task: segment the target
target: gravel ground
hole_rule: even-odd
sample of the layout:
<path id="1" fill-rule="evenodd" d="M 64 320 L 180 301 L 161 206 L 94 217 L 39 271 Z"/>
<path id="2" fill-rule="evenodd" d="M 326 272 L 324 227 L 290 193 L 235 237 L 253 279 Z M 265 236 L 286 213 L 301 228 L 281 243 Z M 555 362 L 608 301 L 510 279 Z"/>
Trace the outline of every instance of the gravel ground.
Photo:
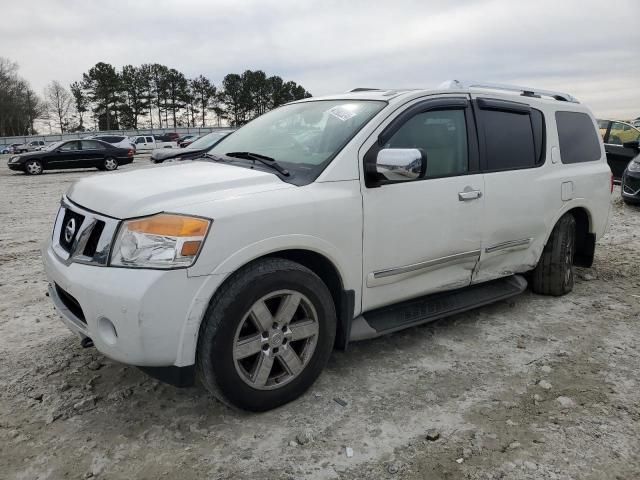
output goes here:
<path id="1" fill-rule="evenodd" d="M 48 298 L 39 247 L 50 231 L 60 196 L 72 182 L 87 175 L 110 175 L 93 171 L 54 172 L 33 178 L 11 172 L 5 167 L 6 157 L 0 157 L 0 392 L 0 478 L 14 479 L 153 479 L 302 478 L 325 479 L 640 479 L 640 324 L 640 209 L 623 205 L 615 192 L 611 231 L 598 245 L 594 269 L 579 269 L 574 292 L 560 299 L 526 293 L 513 299 L 390 336 L 353 345 L 347 352 L 335 352 L 324 374 L 306 395 L 285 407 L 259 415 L 233 411 L 216 402 L 202 387 L 178 389 L 158 383 L 134 368 L 113 362 L 91 349 L 81 349 L 79 342 L 59 321 Z M 140 159 L 126 171 L 148 162 Z"/>

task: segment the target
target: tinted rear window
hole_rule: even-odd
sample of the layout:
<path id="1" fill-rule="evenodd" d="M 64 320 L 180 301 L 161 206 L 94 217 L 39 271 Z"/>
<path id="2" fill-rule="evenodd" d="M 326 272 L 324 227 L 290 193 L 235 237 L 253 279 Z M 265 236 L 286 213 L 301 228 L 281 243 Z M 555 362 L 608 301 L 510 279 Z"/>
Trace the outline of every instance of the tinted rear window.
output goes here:
<path id="1" fill-rule="evenodd" d="M 487 164 L 486 169 L 490 171 L 495 170 L 526 168 L 534 167 L 539 161 L 541 146 L 536 146 L 530 113 L 519 113 L 507 111 L 483 109 L 479 111 L 484 132 L 485 154 Z M 542 133 L 538 126 L 538 134 L 542 139 Z M 536 121 L 541 122 L 542 117 L 538 116 Z"/>
<path id="2" fill-rule="evenodd" d="M 583 162 L 596 161 L 601 158 L 601 151 L 597 133 L 591 117 L 585 113 L 557 111 L 555 115 L 556 119 L 562 163 L 566 164 Z"/>

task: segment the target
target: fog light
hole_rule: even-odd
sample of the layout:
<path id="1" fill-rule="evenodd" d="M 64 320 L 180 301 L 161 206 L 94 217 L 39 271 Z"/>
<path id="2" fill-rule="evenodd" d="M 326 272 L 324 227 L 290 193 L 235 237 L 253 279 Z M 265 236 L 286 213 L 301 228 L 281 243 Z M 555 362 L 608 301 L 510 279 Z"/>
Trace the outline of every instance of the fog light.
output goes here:
<path id="1" fill-rule="evenodd" d="M 111 345 L 115 345 L 117 341 L 117 331 L 113 323 L 109 319 L 102 317 L 98 319 L 97 325 L 98 327 L 98 332 L 101 338 L 106 344 Z"/>

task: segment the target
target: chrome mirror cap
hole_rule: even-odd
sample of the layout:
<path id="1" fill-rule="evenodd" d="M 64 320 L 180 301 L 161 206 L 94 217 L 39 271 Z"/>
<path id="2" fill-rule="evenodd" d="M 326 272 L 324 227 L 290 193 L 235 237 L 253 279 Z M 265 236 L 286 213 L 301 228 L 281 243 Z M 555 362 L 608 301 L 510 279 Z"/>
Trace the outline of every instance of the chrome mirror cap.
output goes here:
<path id="1" fill-rule="evenodd" d="M 376 160 L 376 172 L 381 175 L 387 180 L 392 181 L 405 181 L 418 179 L 424 174 L 426 161 L 422 152 L 418 149 L 396 149 L 391 148 L 379 150 Z"/>

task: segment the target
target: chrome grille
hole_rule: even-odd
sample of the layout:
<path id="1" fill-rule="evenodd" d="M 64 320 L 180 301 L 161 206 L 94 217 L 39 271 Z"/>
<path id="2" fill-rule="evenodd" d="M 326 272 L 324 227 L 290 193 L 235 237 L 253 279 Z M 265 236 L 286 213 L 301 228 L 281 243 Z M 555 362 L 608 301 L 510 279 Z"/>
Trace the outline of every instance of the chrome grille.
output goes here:
<path id="1" fill-rule="evenodd" d="M 107 266 L 111 245 L 119 224 L 119 220 L 87 210 L 73 203 L 64 196 L 55 222 L 52 240 L 52 246 L 55 253 L 64 263 L 69 264 L 73 262 L 87 264 Z"/>

